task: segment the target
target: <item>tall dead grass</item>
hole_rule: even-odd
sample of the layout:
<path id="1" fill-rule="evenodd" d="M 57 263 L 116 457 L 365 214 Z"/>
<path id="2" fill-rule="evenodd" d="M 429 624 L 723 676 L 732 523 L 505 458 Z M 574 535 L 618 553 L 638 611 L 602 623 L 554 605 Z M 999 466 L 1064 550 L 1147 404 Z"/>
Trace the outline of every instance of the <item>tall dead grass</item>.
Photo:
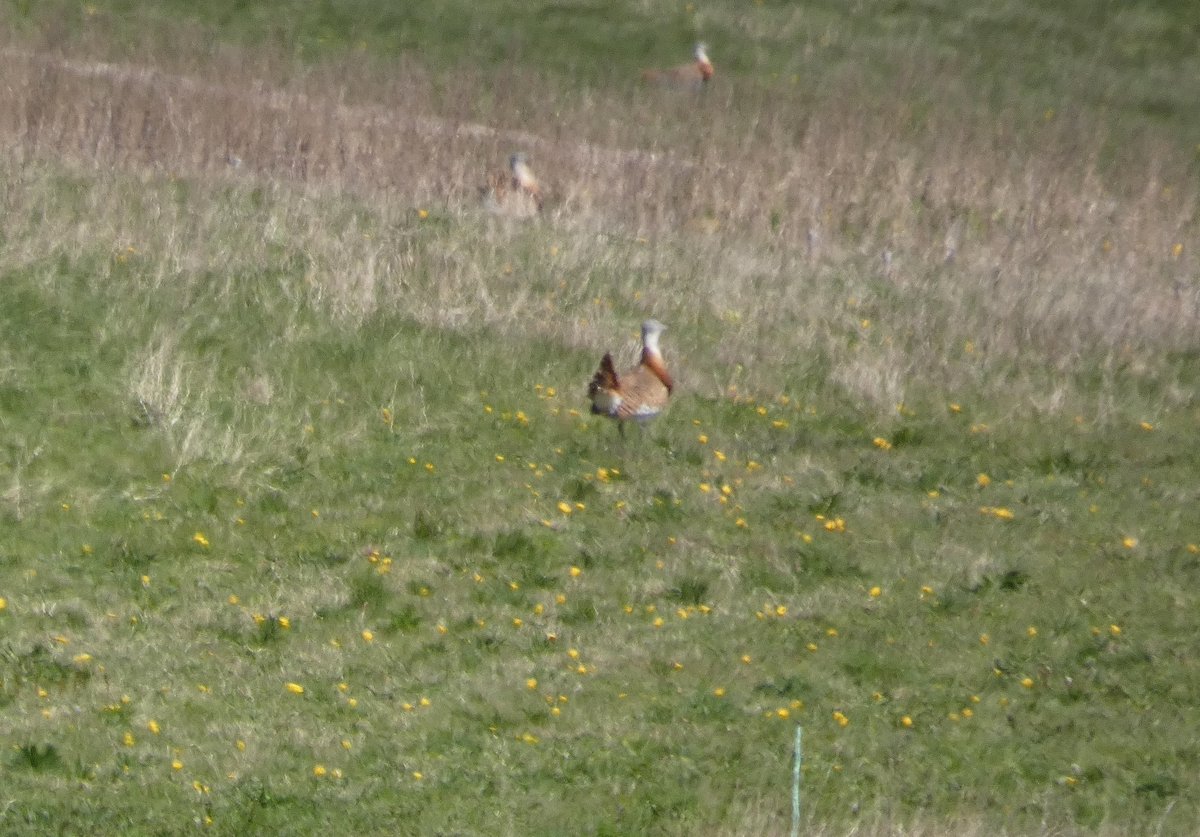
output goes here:
<path id="1" fill-rule="evenodd" d="M 1115 144 L 1098 114 L 992 113 L 959 100 L 932 107 L 921 76 L 897 80 L 895 90 L 868 90 L 849 78 L 765 85 L 725 76 L 701 97 L 637 89 L 572 89 L 518 66 L 432 77 L 413 59 L 388 67 L 350 56 L 337 66 L 300 67 L 279 56 L 217 47 L 154 58 L 158 65 L 105 63 L 100 48 L 40 49 L 9 43 L 0 52 L 0 139 L 11 161 L 58 160 L 80 167 L 186 179 L 209 188 L 269 189 L 275 215 L 258 220 L 281 245 L 305 254 L 321 301 L 346 315 L 395 304 L 430 322 L 513 325 L 591 346 L 642 307 L 691 328 L 692 340 L 676 332 L 684 358 L 701 367 L 761 364 L 768 371 L 749 384 L 779 389 L 784 371 L 806 353 L 830 358 L 833 379 L 864 402 L 890 406 L 919 378 L 965 386 L 987 373 L 1003 388 L 1027 378 L 1025 400 L 1045 397 L 1046 376 L 1066 374 L 1085 364 L 1156 371 L 1164 353 L 1195 350 L 1200 322 L 1200 288 L 1193 244 L 1200 224 L 1190 153 L 1146 132 L 1135 149 Z M 478 187 L 517 148 L 528 151 L 551 196 L 546 218 L 532 227 L 483 220 L 426 248 L 397 233 L 375 239 L 312 212 L 312 200 L 351 198 L 372 208 L 383 228 L 401 229 L 418 207 L 465 219 L 479 214 Z M 264 228 L 240 236 L 222 219 L 189 220 L 190 207 L 145 211 L 144 224 L 194 228 L 160 272 L 195 262 L 210 269 L 242 259 Z M 513 247 L 533 234 L 545 244 L 546 264 L 513 264 Z M 567 305 L 571 318 L 529 317 L 531 309 Z M 859 323 L 878 337 L 845 349 Z M 731 379 L 715 374 L 700 387 L 723 388 Z"/>

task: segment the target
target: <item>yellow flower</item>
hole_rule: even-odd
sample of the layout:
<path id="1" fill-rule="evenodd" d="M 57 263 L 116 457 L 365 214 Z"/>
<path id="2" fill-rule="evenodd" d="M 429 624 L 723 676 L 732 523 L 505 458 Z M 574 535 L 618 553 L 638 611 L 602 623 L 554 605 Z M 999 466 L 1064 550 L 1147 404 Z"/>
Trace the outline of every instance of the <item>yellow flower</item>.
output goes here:
<path id="1" fill-rule="evenodd" d="M 429 215 L 429 211 L 425 209 L 418 209 L 418 217 L 422 220 L 427 219 Z"/>
<path id="2" fill-rule="evenodd" d="M 1031 626 L 1027 627 L 1026 633 L 1029 638 L 1036 638 L 1038 635 L 1038 630 L 1035 626 Z"/>
<path id="3" fill-rule="evenodd" d="M 288 692 L 298 695 L 303 694 L 305 690 L 303 686 L 294 682 L 289 682 L 284 685 Z"/>
<path id="4" fill-rule="evenodd" d="M 374 635 L 372 631 L 365 629 L 361 632 L 361 637 L 364 642 L 368 643 L 372 643 L 374 639 Z"/>
<path id="5" fill-rule="evenodd" d="M 78 654 L 73 657 L 73 661 L 77 664 L 84 665 L 90 662 L 94 658 L 88 653 L 84 652 Z"/>
<path id="6" fill-rule="evenodd" d="M 202 532 L 196 532 L 192 537 L 193 542 L 202 547 L 206 548 L 210 546 L 210 542 Z"/>
<path id="7" fill-rule="evenodd" d="M 990 636 L 986 633 L 982 633 L 979 637 L 979 641 L 981 645 L 988 645 L 990 642 Z"/>
<path id="8" fill-rule="evenodd" d="M 123 742 L 124 746 L 129 747 L 135 746 L 136 742 L 135 737 L 131 731 L 125 731 L 123 738 Z"/>
<path id="9" fill-rule="evenodd" d="M 577 566 L 571 566 L 569 572 L 570 576 L 573 578 L 578 578 L 582 574 L 582 570 Z"/>
<path id="10" fill-rule="evenodd" d="M 1115 637 L 1119 636 L 1122 632 L 1121 626 L 1112 623 L 1109 627 L 1109 631 L 1112 636 Z"/>
<path id="11" fill-rule="evenodd" d="M 913 721 L 911 717 L 905 714 L 900 720 L 901 725 L 906 728 L 911 728 L 913 725 Z"/>
<path id="12" fill-rule="evenodd" d="M 1138 544 L 1137 538 L 1131 536 L 1127 536 L 1122 539 L 1122 545 L 1127 549 L 1134 549 Z"/>
<path id="13" fill-rule="evenodd" d="M 181 760 L 177 758 L 172 760 L 171 765 L 172 769 L 176 771 L 181 771 L 184 765 Z"/>
<path id="14" fill-rule="evenodd" d="M 708 436 L 705 434 L 698 434 L 697 441 L 701 444 L 707 444 L 709 440 Z"/>
<path id="15" fill-rule="evenodd" d="M 1139 426 L 1145 431 L 1154 431 L 1154 425 L 1147 421 L 1141 421 Z"/>
<path id="16" fill-rule="evenodd" d="M 991 482 L 991 478 L 985 473 L 981 473 L 977 476 L 976 480 L 978 487 L 982 488 L 986 488 Z"/>
<path id="17" fill-rule="evenodd" d="M 420 781 L 424 778 L 423 774 L 419 771 L 414 771 L 410 774 L 415 781 Z"/>
<path id="18" fill-rule="evenodd" d="M 319 778 L 326 776 L 327 770 L 324 765 L 320 764 L 316 764 L 312 769 L 313 775 Z"/>
<path id="19" fill-rule="evenodd" d="M 789 718 L 790 714 L 790 709 L 783 707 L 781 707 L 776 710 L 776 714 L 778 718 L 783 719 Z"/>
<path id="20" fill-rule="evenodd" d="M 146 726 L 149 732 L 155 735 L 159 734 L 161 730 L 159 723 L 155 720 L 152 719 L 147 722 Z"/>
<path id="21" fill-rule="evenodd" d="M 713 690 L 713 695 L 719 698 L 724 697 L 726 693 L 726 689 L 723 687 L 718 687 Z"/>
<path id="22" fill-rule="evenodd" d="M 573 511 L 573 507 L 568 503 L 564 501 L 560 501 L 557 505 L 558 510 L 563 514 L 569 516 Z"/>
<path id="23" fill-rule="evenodd" d="M 534 690 L 537 688 L 538 682 L 536 678 L 531 677 L 526 680 L 526 688 L 530 690 Z"/>
<path id="24" fill-rule="evenodd" d="M 882 437 L 876 437 L 871 441 L 876 447 L 882 450 L 887 450 L 892 448 L 892 444 L 886 439 Z"/>
<path id="25" fill-rule="evenodd" d="M 1025 676 L 1020 682 L 1023 688 L 1030 689 L 1034 686 L 1034 682 L 1032 678 Z"/>
<path id="26" fill-rule="evenodd" d="M 7 601 L 4 597 L 0 596 L 0 611 L 6 610 L 7 606 Z"/>
<path id="27" fill-rule="evenodd" d="M 881 596 L 883 591 L 880 586 L 877 585 L 870 588 L 869 593 L 870 597 L 877 598 Z"/>

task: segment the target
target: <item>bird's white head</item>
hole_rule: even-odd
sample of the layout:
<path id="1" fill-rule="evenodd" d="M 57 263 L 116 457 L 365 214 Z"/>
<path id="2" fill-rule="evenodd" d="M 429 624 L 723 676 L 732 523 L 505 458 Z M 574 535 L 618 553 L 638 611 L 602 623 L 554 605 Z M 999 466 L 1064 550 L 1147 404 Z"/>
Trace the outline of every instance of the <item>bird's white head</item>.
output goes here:
<path id="1" fill-rule="evenodd" d="M 523 167 L 527 166 L 529 160 L 525 152 L 515 152 L 510 157 L 510 167 L 514 172 Z"/>
<path id="2" fill-rule="evenodd" d="M 695 61 L 705 64 L 711 64 L 710 60 L 707 54 L 707 45 L 703 42 L 699 42 L 695 45 L 694 52 Z"/>
<path id="3" fill-rule="evenodd" d="M 659 346 L 659 340 L 660 336 L 667 328 L 664 324 L 654 319 L 648 319 L 642 323 L 642 341 L 645 349 L 655 354 L 661 354 Z"/>

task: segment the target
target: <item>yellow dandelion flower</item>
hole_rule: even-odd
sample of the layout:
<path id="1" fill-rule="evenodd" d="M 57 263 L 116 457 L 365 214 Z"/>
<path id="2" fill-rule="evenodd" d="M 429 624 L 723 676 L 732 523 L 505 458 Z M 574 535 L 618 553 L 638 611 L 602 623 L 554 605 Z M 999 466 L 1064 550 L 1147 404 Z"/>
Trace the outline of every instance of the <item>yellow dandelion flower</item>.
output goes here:
<path id="1" fill-rule="evenodd" d="M 416 781 L 422 781 L 424 777 L 423 773 L 419 771 L 412 771 L 411 776 Z"/>
<path id="2" fill-rule="evenodd" d="M 1133 549 L 1137 547 L 1138 543 L 1138 538 L 1130 536 L 1125 536 L 1122 540 L 1122 545 L 1127 549 Z"/>
<path id="3" fill-rule="evenodd" d="M 718 687 L 713 690 L 714 697 L 720 698 L 724 697 L 726 693 L 726 689 L 723 687 Z"/>
<path id="4" fill-rule="evenodd" d="M 973 717 L 974 712 L 970 707 L 966 707 L 961 710 L 961 714 L 963 718 L 969 719 Z"/>
<path id="5" fill-rule="evenodd" d="M 327 775 L 327 770 L 325 766 L 321 764 L 316 764 L 312 769 L 314 777 L 321 778 Z"/>
<path id="6" fill-rule="evenodd" d="M 882 450 L 888 450 L 892 448 L 892 443 L 883 437 L 875 437 L 872 441 L 873 445 Z"/>
<path id="7" fill-rule="evenodd" d="M 159 724 L 156 720 L 152 719 L 147 722 L 146 726 L 148 731 L 153 734 L 156 735 L 160 734 L 161 729 Z"/>
<path id="8" fill-rule="evenodd" d="M 911 717 L 905 714 L 900 720 L 901 725 L 905 728 L 912 728 L 913 724 L 913 721 Z"/>
<path id="9" fill-rule="evenodd" d="M 200 532 L 196 532 L 192 537 L 192 541 L 201 547 L 206 548 L 210 546 L 210 542 L 204 534 Z"/>
<path id="10" fill-rule="evenodd" d="M 512 620 L 512 624 L 514 628 L 519 628 L 523 626 L 523 620 L 519 617 L 514 617 Z"/>
<path id="11" fill-rule="evenodd" d="M 882 588 L 877 585 L 870 588 L 869 592 L 870 598 L 879 598 L 882 594 Z"/>
<path id="12" fill-rule="evenodd" d="M 176 771 L 182 770 L 184 766 L 183 762 L 177 758 L 174 758 L 171 763 L 171 768 Z"/>
<path id="13" fill-rule="evenodd" d="M 284 685 L 287 691 L 293 694 L 299 695 L 304 694 L 305 690 L 303 686 L 294 682 L 288 682 Z"/>
<path id="14" fill-rule="evenodd" d="M 654 619 L 652 624 L 654 628 L 661 628 L 664 623 L 663 617 L 659 616 Z"/>
<path id="15" fill-rule="evenodd" d="M 1154 425 L 1147 421 L 1141 421 L 1139 425 L 1142 430 L 1149 432 L 1154 430 Z"/>
<path id="16" fill-rule="evenodd" d="M 1109 629 L 1110 635 L 1114 637 L 1120 636 L 1122 632 L 1121 626 L 1114 624 L 1110 624 Z"/>
<path id="17" fill-rule="evenodd" d="M 8 604 L 6 599 L 0 595 L 0 612 L 6 609 Z"/>
<path id="18" fill-rule="evenodd" d="M 978 487 L 985 488 L 991 484 L 991 478 L 985 473 L 981 473 L 977 475 L 976 480 Z"/>
<path id="19" fill-rule="evenodd" d="M 538 682 L 536 678 L 530 677 L 525 682 L 526 688 L 530 690 L 534 690 L 538 687 Z"/>
<path id="20" fill-rule="evenodd" d="M 806 644 L 806 649 L 810 652 L 815 653 L 818 649 L 818 644 L 811 642 Z"/>
<path id="21" fill-rule="evenodd" d="M 431 706 L 431 700 L 427 697 L 422 696 L 419 700 L 419 705 L 424 708 L 427 708 Z"/>
<path id="22" fill-rule="evenodd" d="M 1038 635 L 1038 630 L 1035 626 L 1029 625 L 1026 630 L 1026 633 L 1029 638 L 1036 638 Z"/>
<path id="23" fill-rule="evenodd" d="M 245 741 L 241 739 L 237 739 L 235 743 L 235 748 L 240 752 L 244 752 L 247 746 Z"/>
<path id="24" fill-rule="evenodd" d="M 740 662 L 746 665 L 750 664 L 752 662 L 752 658 L 750 654 L 745 654 L 740 657 Z"/>
<path id="25" fill-rule="evenodd" d="M 372 631 L 368 629 L 364 629 L 361 633 L 361 637 L 363 641 L 369 644 L 374 641 L 374 635 Z"/>
<path id="26" fill-rule="evenodd" d="M 91 654 L 84 652 L 75 655 L 72 660 L 77 664 L 84 665 L 92 661 L 93 658 Z"/>
<path id="27" fill-rule="evenodd" d="M 1031 689 L 1034 685 L 1034 681 L 1031 677 L 1025 676 L 1020 682 L 1021 686 L 1027 689 Z"/>
<path id="28" fill-rule="evenodd" d="M 132 731 L 126 731 L 123 736 L 123 742 L 124 746 L 129 747 L 133 747 L 136 743 L 136 739 Z"/>
<path id="29" fill-rule="evenodd" d="M 581 567 L 576 566 L 570 566 L 569 573 L 572 578 L 578 578 L 582 573 Z"/>
<path id="30" fill-rule="evenodd" d="M 990 637 L 988 633 L 982 633 L 979 637 L 979 644 L 987 646 L 990 642 Z"/>

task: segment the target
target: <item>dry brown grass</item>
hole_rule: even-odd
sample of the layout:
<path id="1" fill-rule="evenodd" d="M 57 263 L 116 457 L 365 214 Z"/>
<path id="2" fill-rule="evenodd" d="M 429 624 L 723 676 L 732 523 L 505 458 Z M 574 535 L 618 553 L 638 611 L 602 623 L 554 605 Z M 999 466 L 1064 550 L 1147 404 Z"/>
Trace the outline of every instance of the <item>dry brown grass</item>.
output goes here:
<path id="1" fill-rule="evenodd" d="M 798 356 L 826 356 L 832 377 L 855 398 L 882 407 L 903 400 L 917 377 L 967 387 L 986 374 L 1039 409 L 1063 409 L 1068 398 L 1045 383 L 1085 362 L 1155 372 L 1162 353 L 1192 348 L 1200 321 L 1200 291 L 1193 248 L 1199 220 L 1187 153 L 1146 135 L 1139 148 L 1110 148 L 1095 117 L 916 110 L 912 80 L 899 79 L 894 90 L 865 91 L 849 78 L 837 89 L 811 90 L 784 82 L 769 88 L 724 77 L 703 97 L 651 91 L 564 90 L 518 66 L 487 79 L 471 72 L 434 80 L 413 62 L 384 69 L 363 59 L 302 70 L 277 56 L 212 49 L 150 55 L 156 65 L 104 64 L 97 45 L 62 52 L 9 44 L 0 53 L 0 138 L 12 160 L 54 159 L 78 167 L 193 180 L 215 201 L 221 188 L 269 190 L 271 212 L 247 226 L 195 207 L 141 206 L 141 229 L 95 194 L 97 222 L 113 240 L 161 238 L 162 276 L 190 266 L 230 270 L 248 259 L 263 234 L 310 257 L 312 284 L 330 309 L 353 318 L 380 305 L 397 305 L 428 322 L 518 327 L 575 345 L 602 346 L 642 308 L 673 324 L 676 356 L 700 370 L 687 383 L 708 392 L 735 384 L 778 391 Z M 536 229 L 549 254 L 543 264 L 513 265 L 513 245 L 531 235 L 528 226 L 479 219 L 479 185 L 515 148 L 529 151 L 549 193 L 546 217 Z M 380 241 L 312 212 L 311 200 L 365 202 L 385 229 L 403 228 L 418 207 L 469 221 L 472 236 L 447 237 L 436 250 L 413 245 L 399 232 Z M 34 249 L 97 233 L 65 224 L 22 239 Z M 877 342 L 849 352 L 845 342 L 861 325 Z M 575 313 L 571 320 L 528 316 L 546 308 Z"/>

